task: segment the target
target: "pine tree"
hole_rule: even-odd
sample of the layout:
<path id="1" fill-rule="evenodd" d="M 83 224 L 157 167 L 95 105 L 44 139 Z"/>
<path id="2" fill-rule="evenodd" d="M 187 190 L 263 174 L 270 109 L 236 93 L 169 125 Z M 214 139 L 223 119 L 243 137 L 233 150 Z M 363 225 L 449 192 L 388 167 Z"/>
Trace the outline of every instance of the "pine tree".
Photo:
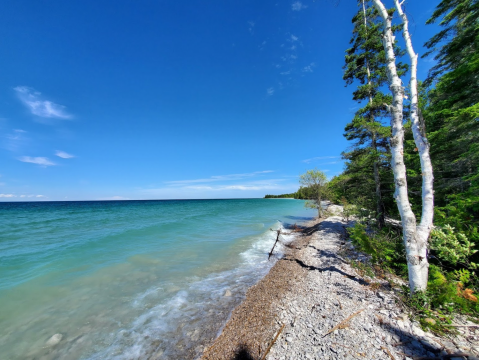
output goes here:
<path id="1" fill-rule="evenodd" d="M 345 127 L 345 137 L 354 143 L 352 150 L 343 153 L 343 158 L 348 160 L 346 174 L 350 175 L 350 181 L 356 182 L 360 188 L 356 189 L 363 194 L 369 193 L 372 185 L 374 195 L 378 226 L 384 226 L 385 206 L 382 193 L 381 176 L 381 170 L 388 166 L 388 147 L 387 138 L 390 133 L 389 128 L 381 124 L 379 120 L 387 115 L 384 104 L 391 104 L 392 97 L 383 93 L 380 88 L 387 82 L 386 66 L 387 62 L 382 42 L 383 24 L 376 9 L 372 7 L 369 0 L 358 0 L 359 11 L 352 20 L 354 26 L 352 38 L 350 42 L 352 46 L 346 52 L 343 78 L 348 86 L 359 81 L 359 86 L 353 93 L 353 99 L 359 102 L 367 101 L 366 105 L 357 111 L 352 122 Z M 399 62 L 398 69 L 400 76 L 407 70 L 407 66 Z M 395 51 L 397 58 L 403 54 L 396 44 Z M 374 178 L 374 185 L 368 180 Z M 363 180 L 357 182 L 359 175 Z"/>
<path id="2" fill-rule="evenodd" d="M 431 141 L 431 151 L 436 171 L 435 184 L 436 190 L 436 203 L 440 206 L 437 210 L 439 222 L 452 224 L 456 229 L 467 230 L 468 226 L 478 226 L 479 219 L 479 124 L 477 120 L 479 116 L 479 0 L 442 0 L 427 23 L 438 22 L 444 28 L 424 45 L 431 50 L 425 56 L 435 53 L 436 64 L 429 73 L 427 83 L 437 85 L 428 92 L 429 105 L 424 114 L 426 125 Z"/>

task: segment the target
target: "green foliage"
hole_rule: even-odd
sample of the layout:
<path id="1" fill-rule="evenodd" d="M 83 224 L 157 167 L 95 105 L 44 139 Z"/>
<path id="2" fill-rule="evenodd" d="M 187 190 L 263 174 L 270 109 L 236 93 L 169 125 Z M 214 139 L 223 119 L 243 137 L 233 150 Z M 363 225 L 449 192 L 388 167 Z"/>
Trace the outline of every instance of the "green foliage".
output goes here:
<path id="1" fill-rule="evenodd" d="M 307 188 L 310 195 L 309 200 L 305 204 L 306 207 L 313 208 L 318 210 L 318 216 L 321 217 L 322 215 L 322 208 L 321 201 L 326 200 L 329 196 L 328 180 L 326 174 L 322 171 L 315 169 L 308 171 L 300 176 L 299 181 L 302 186 L 299 191 L 302 191 L 303 187 Z"/>
<path id="2" fill-rule="evenodd" d="M 386 71 L 387 61 L 382 42 L 383 23 L 377 10 L 369 0 L 358 1 L 359 10 L 352 20 L 353 26 L 353 34 L 350 42 L 351 47 L 346 50 L 343 78 L 347 85 L 357 84 L 357 88 L 353 92 L 353 99 L 363 103 L 362 107 L 356 112 L 351 122 L 346 125 L 344 137 L 353 143 L 348 150 L 342 153 L 342 158 L 346 160 L 344 173 L 332 185 L 333 193 L 338 196 L 337 185 L 347 189 L 346 194 L 340 194 L 360 209 L 366 209 L 372 213 L 380 227 L 384 226 L 385 214 L 397 214 L 396 204 L 390 197 L 384 198 L 384 194 L 390 192 L 393 181 L 389 163 L 390 157 L 388 139 L 391 132 L 390 128 L 382 123 L 389 116 L 385 104 L 391 104 L 393 98 L 382 91 L 388 80 Z M 396 65 L 400 77 L 407 71 L 407 65 L 399 62 Z M 404 53 L 395 42 L 394 49 L 396 57 L 400 58 Z M 397 32 L 400 28 L 394 25 L 393 32 Z M 388 13 L 393 14 L 395 9 L 391 9 Z"/>
<path id="3" fill-rule="evenodd" d="M 432 231 L 430 245 L 431 249 L 436 251 L 438 258 L 448 262 L 454 266 L 460 264 L 465 266 L 470 269 L 477 269 L 477 264 L 471 261 L 470 260 L 471 256 L 479 250 L 473 249 L 475 244 L 468 240 L 465 234 L 459 232 L 455 232 L 453 227 L 446 225 L 444 227 L 435 229 Z"/>
<path id="4" fill-rule="evenodd" d="M 346 223 L 350 223 L 349 222 L 354 215 L 357 214 L 358 211 L 356 206 L 352 204 L 348 203 L 347 199 L 344 197 L 342 197 L 340 202 L 343 208 L 342 215 L 343 218 Z"/>
<path id="5" fill-rule="evenodd" d="M 479 305 L 476 297 L 471 289 L 466 288 L 467 281 L 470 279 L 470 273 L 466 270 L 458 271 L 453 273 L 445 274 L 438 265 L 430 265 L 429 270 L 429 277 L 427 291 L 411 294 L 408 287 L 403 287 L 404 293 L 403 300 L 409 308 L 413 310 L 415 316 L 419 321 L 423 327 L 441 334 L 446 332 L 451 333 L 455 330 L 446 326 L 452 322 L 451 314 L 458 312 L 470 314 L 477 316 L 479 313 Z"/>
<path id="6" fill-rule="evenodd" d="M 291 193 L 289 194 L 273 195 L 265 195 L 264 199 L 265 198 L 295 198 L 296 200 L 297 196 L 297 193 Z"/>
<path id="7" fill-rule="evenodd" d="M 437 100 L 447 102 L 450 109 L 468 107 L 479 102 L 479 83 L 477 79 L 479 75 L 479 33 L 478 29 L 479 7 L 479 0 L 442 0 L 427 23 L 433 23 L 439 20 L 439 24 L 443 29 L 429 40 L 425 45 L 430 51 L 423 56 L 427 56 L 431 53 L 435 52 L 436 65 L 431 69 L 427 80 L 428 84 L 432 84 L 434 80 L 440 80 L 437 86 L 439 91 Z"/>
<path id="8" fill-rule="evenodd" d="M 370 255 L 372 264 L 380 264 L 383 268 L 396 271 L 402 274 L 406 268 L 405 255 L 401 235 L 397 230 L 385 227 L 380 230 L 367 232 L 367 225 L 357 222 L 353 227 L 348 228 L 349 237 L 357 249 Z"/>

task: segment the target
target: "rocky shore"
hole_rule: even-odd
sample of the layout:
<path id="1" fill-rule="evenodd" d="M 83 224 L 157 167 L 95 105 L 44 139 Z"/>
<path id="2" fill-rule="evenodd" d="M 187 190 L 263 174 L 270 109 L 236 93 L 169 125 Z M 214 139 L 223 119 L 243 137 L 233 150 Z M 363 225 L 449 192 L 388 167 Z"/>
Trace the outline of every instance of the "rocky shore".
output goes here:
<path id="1" fill-rule="evenodd" d="M 406 309 L 398 299 L 398 289 L 385 280 L 373 279 L 360 275 L 350 266 L 351 260 L 365 261 L 365 255 L 355 252 L 353 246 L 345 240 L 345 224 L 341 217 L 335 216 L 323 220 L 309 223 L 291 246 L 290 252 L 274 266 L 267 276 L 249 290 L 246 299 L 235 309 L 220 336 L 203 353 L 202 360 L 232 359 L 267 359 L 272 360 L 303 359 L 475 359 L 479 349 L 479 329 L 471 322 L 464 318 L 455 318 L 461 335 L 449 338 L 436 336 L 421 329 L 418 323 L 411 321 Z"/>

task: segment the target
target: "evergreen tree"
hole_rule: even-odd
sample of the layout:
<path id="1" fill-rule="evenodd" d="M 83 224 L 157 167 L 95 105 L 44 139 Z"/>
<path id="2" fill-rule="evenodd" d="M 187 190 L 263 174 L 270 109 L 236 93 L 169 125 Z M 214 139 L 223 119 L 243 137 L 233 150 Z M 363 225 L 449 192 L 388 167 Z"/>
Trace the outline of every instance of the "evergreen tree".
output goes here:
<path id="1" fill-rule="evenodd" d="M 443 0 L 439 4 L 428 23 L 438 22 L 444 28 L 424 45 L 431 50 L 426 55 L 434 53 L 437 64 L 430 71 L 427 83 L 437 85 L 428 94 L 429 105 L 424 112 L 426 127 L 431 139 L 431 151 L 435 169 L 436 204 L 440 206 L 436 210 L 438 220 L 442 223 L 448 223 L 459 229 L 467 231 L 467 227 L 479 225 L 479 121 L 479 40 L 479 0 Z"/>
<path id="2" fill-rule="evenodd" d="M 388 166 L 388 145 L 387 138 L 390 134 L 390 127 L 383 126 L 380 121 L 387 113 L 384 104 L 391 104 L 392 97 L 383 93 L 381 89 L 387 81 L 386 67 L 387 63 L 382 41 L 383 25 L 377 9 L 371 6 L 371 2 L 367 0 L 359 0 L 358 4 L 360 8 L 352 20 L 354 26 L 352 38 L 350 42 L 352 46 L 346 52 L 343 78 L 348 86 L 359 81 L 359 86 L 353 93 L 353 99 L 359 102 L 367 101 L 366 105 L 357 111 L 352 122 L 346 125 L 344 136 L 349 140 L 355 142 L 351 150 L 343 153 L 343 158 L 348 160 L 345 174 L 350 175 L 349 181 L 354 182 L 356 187 L 356 193 L 365 194 L 373 193 L 373 202 L 366 201 L 362 205 L 375 210 L 379 227 L 383 226 L 386 209 L 382 194 L 383 188 L 381 180 Z M 397 68 L 400 76 L 408 69 L 406 65 L 399 63 Z M 396 43 L 395 52 L 397 57 L 403 55 Z"/>

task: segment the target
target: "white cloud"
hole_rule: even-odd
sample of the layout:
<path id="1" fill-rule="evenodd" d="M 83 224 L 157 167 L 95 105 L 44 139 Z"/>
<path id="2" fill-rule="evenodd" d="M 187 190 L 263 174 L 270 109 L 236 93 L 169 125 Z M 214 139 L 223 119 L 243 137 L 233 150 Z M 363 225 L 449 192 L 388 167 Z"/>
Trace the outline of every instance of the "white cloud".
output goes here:
<path id="1" fill-rule="evenodd" d="M 9 133 L 4 136 L 3 147 L 8 150 L 14 152 L 19 150 L 28 142 L 28 138 L 24 135 L 26 131 L 19 129 L 15 129 Z"/>
<path id="2" fill-rule="evenodd" d="M 14 88 L 20 100 L 31 112 L 34 115 L 44 118 L 71 119 L 72 115 L 69 114 L 65 111 L 66 107 L 62 105 L 57 104 L 51 101 L 43 99 L 40 92 L 37 91 L 32 88 L 24 86 L 18 86 Z"/>
<path id="3" fill-rule="evenodd" d="M 280 72 L 280 75 L 287 75 L 291 74 L 291 70 L 287 70 L 289 71 Z"/>
<path id="4" fill-rule="evenodd" d="M 307 5 L 302 4 L 302 2 L 298 1 L 294 1 L 296 2 L 292 3 L 292 10 L 295 11 L 300 11 L 307 8 Z"/>
<path id="5" fill-rule="evenodd" d="M 34 195 L 30 194 L 28 195 L 24 194 L 20 195 L 10 194 L 0 194 L 0 198 L 47 198 L 46 196 L 42 195 Z"/>
<path id="6" fill-rule="evenodd" d="M 275 90 L 273 87 L 271 87 L 267 89 L 266 92 L 268 96 L 272 96 L 274 94 Z"/>
<path id="7" fill-rule="evenodd" d="M 250 173 L 234 174 L 214 176 L 207 178 L 195 179 L 189 180 L 185 180 L 167 181 L 166 184 L 177 186 L 181 186 L 194 183 L 206 183 L 222 181 L 231 181 L 254 177 L 263 174 L 272 173 L 272 170 L 266 170 L 264 171 L 259 171 Z"/>
<path id="8" fill-rule="evenodd" d="M 304 72 L 313 72 L 313 68 L 315 67 L 315 63 L 313 62 L 311 63 L 307 66 L 306 66 L 301 70 Z"/>
<path id="9" fill-rule="evenodd" d="M 308 163 L 319 160 L 331 159 L 335 159 L 340 157 L 338 156 L 323 156 L 321 157 L 316 157 L 308 159 L 303 160 L 300 162 Z M 334 163 L 336 163 L 335 161 Z"/>
<path id="10" fill-rule="evenodd" d="M 109 200 L 130 200 L 130 198 L 119 196 L 110 196 L 112 197 L 101 198 L 96 200 L 104 200 L 102 201 Z"/>
<path id="11" fill-rule="evenodd" d="M 36 157 L 24 156 L 17 159 L 23 162 L 31 163 L 44 166 L 50 166 L 57 165 L 48 159 L 49 158 L 43 157 Z"/>
<path id="12" fill-rule="evenodd" d="M 57 156 L 61 158 L 67 159 L 72 158 L 76 157 L 75 156 L 71 154 L 67 154 L 69 153 L 63 151 L 57 150 L 55 154 Z"/>
<path id="13" fill-rule="evenodd" d="M 292 42 L 298 41 L 299 38 L 296 36 L 292 34 L 291 33 L 291 37 L 290 38 Z"/>
<path id="14" fill-rule="evenodd" d="M 248 21 L 248 32 L 249 30 L 250 34 L 254 34 L 254 30 L 255 22 L 251 21 Z"/>

